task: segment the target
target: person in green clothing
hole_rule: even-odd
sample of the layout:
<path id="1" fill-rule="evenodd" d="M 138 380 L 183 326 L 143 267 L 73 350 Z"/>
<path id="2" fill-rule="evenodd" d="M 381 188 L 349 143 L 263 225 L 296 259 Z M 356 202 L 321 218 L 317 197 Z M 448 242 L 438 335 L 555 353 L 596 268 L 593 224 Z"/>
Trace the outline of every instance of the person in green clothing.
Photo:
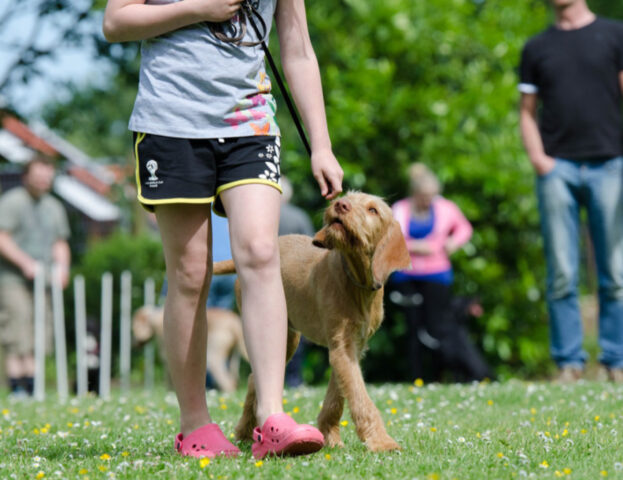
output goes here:
<path id="1" fill-rule="evenodd" d="M 26 165 L 23 176 L 23 185 L 9 190 L 0 197 L 0 342 L 4 348 L 6 373 L 11 391 L 15 393 L 24 392 L 31 395 L 33 391 L 34 359 L 33 281 L 40 268 L 45 268 L 46 278 L 50 279 L 53 271 L 63 288 L 67 285 L 69 277 L 70 251 L 67 241 L 70 233 L 66 212 L 61 202 L 49 194 L 55 174 L 54 164 L 46 157 L 36 157 Z M 51 346 L 51 327 L 46 329 L 48 347 Z"/>

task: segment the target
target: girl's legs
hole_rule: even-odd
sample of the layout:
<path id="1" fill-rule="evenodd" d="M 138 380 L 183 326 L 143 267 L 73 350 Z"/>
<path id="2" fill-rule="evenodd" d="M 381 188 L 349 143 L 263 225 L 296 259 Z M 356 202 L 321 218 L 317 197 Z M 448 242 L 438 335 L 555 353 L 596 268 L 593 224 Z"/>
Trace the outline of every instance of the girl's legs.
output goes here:
<path id="1" fill-rule="evenodd" d="M 278 239 L 278 229 L 280 209 L 280 193 L 274 188 L 259 184 L 248 184 L 231 188 L 221 193 L 222 199 L 229 221 L 232 252 L 241 284 L 242 298 L 242 317 L 245 340 L 254 377 L 257 394 L 257 419 L 260 427 L 271 414 L 283 412 L 282 399 L 286 353 L 287 327 L 287 312 L 280 270 Z"/>
<path id="2" fill-rule="evenodd" d="M 206 405 L 205 388 L 207 330 L 206 315 L 206 300 L 211 278 L 212 265 L 211 258 L 211 234 L 209 205 L 172 204 L 157 206 L 156 215 L 161 234 L 165 258 L 168 288 L 164 312 L 164 341 L 170 375 L 180 407 L 180 431 L 185 436 L 198 428 L 212 422 Z"/>

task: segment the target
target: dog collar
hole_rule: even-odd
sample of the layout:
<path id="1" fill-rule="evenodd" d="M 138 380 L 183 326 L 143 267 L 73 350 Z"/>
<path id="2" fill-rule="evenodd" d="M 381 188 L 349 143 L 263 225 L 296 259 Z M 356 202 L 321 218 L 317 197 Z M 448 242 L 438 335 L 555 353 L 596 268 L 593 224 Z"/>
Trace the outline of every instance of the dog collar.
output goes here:
<path id="1" fill-rule="evenodd" d="M 359 282 L 357 280 L 353 275 L 348 266 L 343 256 L 340 255 L 342 266 L 347 276 L 353 284 L 357 287 L 361 289 L 370 291 L 374 292 L 379 290 L 383 285 L 375 282 L 373 285 L 366 285 Z"/>

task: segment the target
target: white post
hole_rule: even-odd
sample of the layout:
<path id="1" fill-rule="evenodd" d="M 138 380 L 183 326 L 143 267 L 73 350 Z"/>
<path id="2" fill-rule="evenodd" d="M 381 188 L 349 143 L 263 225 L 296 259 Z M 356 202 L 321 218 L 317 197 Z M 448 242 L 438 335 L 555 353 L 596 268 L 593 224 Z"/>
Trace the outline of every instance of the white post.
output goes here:
<path id="1" fill-rule="evenodd" d="M 155 340 L 153 339 L 147 342 L 144 348 L 144 385 L 145 389 L 153 389 L 155 377 Z M 155 283 L 153 278 L 146 278 L 144 285 L 144 305 L 152 308 L 155 304 Z"/>
<path id="2" fill-rule="evenodd" d="M 45 317 L 46 310 L 45 305 L 46 301 L 45 296 L 45 268 L 40 264 L 37 268 L 36 275 L 34 281 L 33 301 L 34 313 L 34 345 L 35 365 L 34 388 L 34 398 L 39 401 L 45 400 L 45 362 L 46 348 Z"/>
<path id="3" fill-rule="evenodd" d="M 65 402 L 68 396 L 68 385 L 67 362 L 65 328 L 65 321 L 63 299 L 63 289 L 60 283 L 60 272 L 57 266 L 53 269 L 52 282 L 52 301 L 53 311 L 54 329 L 55 351 L 57 379 L 57 393 L 61 402 Z"/>
<path id="4" fill-rule="evenodd" d="M 85 281 L 83 275 L 77 275 L 74 279 L 75 320 L 76 340 L 77 370 L 77 395 L 85 395 L 88 390 L 87 353 L 86 349 L 87 345 L 86 334 L 86 314 L 85 291 Z"/>
<path id="5" fill-rule="evenodd" d="M 130 271 L 124 271 L 121 276 L 121 280 L 120 319 L 120 367 L 121 387 L 122 391 L 127 392 L 130 387 L 131 351 L 131 318 L 132 276 Z"/>
<path id="6" fill-rule="evenodd" d="M 111 273 L 107 272 L 102 275 L 101 314 L 100 354 L 100 363 L 99 394 L 101 398 L 107 399 L 110 395 L 112 332 L 112 305 L 113 283 L 113 278 Z"/>

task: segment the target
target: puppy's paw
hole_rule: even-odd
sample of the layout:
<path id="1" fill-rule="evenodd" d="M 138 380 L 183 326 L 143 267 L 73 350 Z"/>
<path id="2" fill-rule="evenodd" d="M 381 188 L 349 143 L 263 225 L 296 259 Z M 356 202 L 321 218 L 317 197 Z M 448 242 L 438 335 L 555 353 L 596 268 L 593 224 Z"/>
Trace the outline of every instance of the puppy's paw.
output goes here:
<path id="1" fill-rule="evenodd" d="M 325 446 L 331 448 L 336 448 L 334 447 L 342 448 L 344 445 L 341 439 L 340 435 L 339 428 L 335 428 L 326 432 L 322 432 L 325 439 Z"/>
<path id="2" fill-rule="evenodd" d="M 241 420 L 235 428 L 235 439 L 242 441 L 252 441 L 253 427 L 251 423 L 245 422 L 241 418 Z"/>
<path id="3" fill-rule="evenodd" d="M 367 447 L 370 451 L 376 452 L 380 452 L 396 450 L 400 450 L 401 448 L 389 435 L 385 434 L 386 435 L 379 435 L 374 438 L 369 438 L 365 443 Z"/>

